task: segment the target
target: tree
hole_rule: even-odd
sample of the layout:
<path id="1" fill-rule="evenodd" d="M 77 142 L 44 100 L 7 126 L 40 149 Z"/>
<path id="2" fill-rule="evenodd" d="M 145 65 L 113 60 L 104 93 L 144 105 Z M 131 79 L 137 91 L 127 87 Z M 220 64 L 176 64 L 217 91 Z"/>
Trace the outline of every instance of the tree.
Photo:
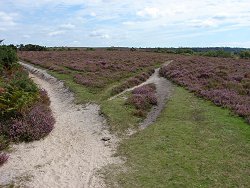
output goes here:
<path id="1" fill-rule="evenodd" d="M 239 53 L 240 57 L 241 58 L 246 59 L 250 59 L 250 50 L 244 50 L 246 51 L 242 51 Z"/>

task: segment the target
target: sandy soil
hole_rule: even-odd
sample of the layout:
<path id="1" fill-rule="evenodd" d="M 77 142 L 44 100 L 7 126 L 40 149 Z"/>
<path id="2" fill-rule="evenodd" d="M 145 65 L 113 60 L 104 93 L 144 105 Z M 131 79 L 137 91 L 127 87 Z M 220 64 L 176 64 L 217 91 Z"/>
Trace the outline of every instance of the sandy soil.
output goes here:
<path id="1" fill-rule="evenodd" d="M 13 146 L 13 150 L 7 163 L 0 168 L 0 187 L 14 182 L 22 187 L 57 188 L 69 188 L 106 187 L 101 178 L 96 174 L 97 170 L 109 164 L 120 163 L 119 159 L 113 157 L 117 139 L 106 130 L 106 123 L 104 118 L 99 115 L 99 106 L 94 104 L 88 104 L 85 106 L 79 105 L 75 105 L 73 101 L 74 97 L 72 93 L 65 89 L 63 83 L 50 76 L 45 71 L 34 68 L 30 65 L 22 64 L 34 73 L 29 75 L 40 87 L 46 89 L 51 100 L 51 106 L 56 122 L 54 130 L 45 139 L 27 144 L 23 143 Z M 108 143 L 101 140 L 105 136 L 112 138 Z"/>
<path id="2" fill-rule="evenodd" d="M 165 105 L 167 100 L 169 99 L 171 94 L 173 90 L 173 86 L 171 82 L 165 78 L 161 77 L 160 78 L 159 72 L 160 68 L 156 69 L 153 75 L 147 80 L 141 84 L 137 86 L 127 89 L 117 95 L 110 98 L 109 100 L 112 100 L 122 95 L 127 92 L 144 85 L 152 83 L 156 85 L 156 92 L 158 105 L 154 106 L 148 114 L 144 121 L 140 124 L 140 129 L 144 129 L 156 121 L 157 117 L 159 116 Z M 173 61 L 168 61 L 162 66 L 167 66 Z M 133 130 L 132 133 L 134 133 Z"/>

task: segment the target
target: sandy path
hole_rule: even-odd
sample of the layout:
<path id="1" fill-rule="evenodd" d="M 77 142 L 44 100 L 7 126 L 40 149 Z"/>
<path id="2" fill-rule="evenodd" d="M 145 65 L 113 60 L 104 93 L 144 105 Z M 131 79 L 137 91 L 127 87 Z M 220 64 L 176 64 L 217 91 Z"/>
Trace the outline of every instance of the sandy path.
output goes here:
<path id="1" fill-rule="evenodd" d="M 119 162 L 119 160 L 111 156 L 114 153 L 116 138 L 110 134 L 105 128 L 105 119 L 99 115 L 99 105 L 89 104 L 85 106 L 75 105 L 73 101 L 74 99 L 73 94 L 64 88 L 63 83 L 58 81 L 44 71 L 34 68 L 30 65 L 22 64 L 34 73 L 30 75 L 35 82 L 41 87 L 46 89 L 51 100 L 51 106 L 56 122 L 54 130 L 45 139 L 26 144 L 13 145 L 13 151 L 8 162 L 0 168 L 0 186 L 15 182 L 23 187 L 56 188 L 61 188 L 104 187 L 106 186 L 101 179 L 96 174 L 97 170 L 106 165 Z M 109 146 L 100 139 L 104 136 L 112 137 Z"/>
<path id="2" fill-rule="evenodd" d="M 160 76 L 159 73 L 160 68 L 156 68 L 154 74 L 151 75 L 148 80 L 137 86 L 130 88 L 129 88 L 118 94 L 110 98 L 109 100 L 112 100 L 120 96 L 129 91 L 131 91 L 141 86 L 152 83 L 155 84 L 156 88 L 156 92 L 158 105 L 154 106 L 148 114 L 144 121 L 140 124 L 140 129 L 143 129 L 147 127 L 153 123 L 157 118 L 160 114 L 164 107 L 167 100 L 168 99 L 169 99 L 173 89 L 172 83 L 168 80 L 167 79 Z M 162 66 L 167 66 L 173 61 L 168 61 Z"/>
<path id="3" fill-rule="evenodd" d="M 157 117 L 161 114 L 161 112 L 165 106 L 166 102 L 170 97 L 172 92 L 173 92 L 173 86 L 171 82 L 165 78 L 161 77 L 159 74 L 160 67 L 157 69 L 156 69 L 154 74 L 145 82 L 145 84 L 154 83 L 156 87 L 157 105 L 153 107 L 149 113 L 148 113 L 146 118 L 145 119 L 140 125 L 140 129 L 144 129 L 156 121 Z M 172 62 L 173 61 L 170 61 L 166 63 L 163 65 L 166 66 Z"/>

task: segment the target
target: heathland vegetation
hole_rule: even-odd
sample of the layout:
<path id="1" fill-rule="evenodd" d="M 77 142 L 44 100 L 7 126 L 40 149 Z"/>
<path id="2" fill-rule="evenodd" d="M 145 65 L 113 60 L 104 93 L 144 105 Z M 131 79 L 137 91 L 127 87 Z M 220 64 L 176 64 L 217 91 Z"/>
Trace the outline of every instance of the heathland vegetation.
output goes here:
<path id="1" fill-rule="evenodd" d="M 243 60 L 237 60 L 230 58 L 216 58 L 194 57 L 190 57 L 186 56 L 175 60 L 175 63 L 170 64 L 168 67 L 162 67 L 160 71 L 161 75 L 172 80 L 176 83 L 180 85 L 185 87 L 191 91 L 195 92 L 196 94 L 214 102 L 217 105 L 229 108 L 234 112 L 240 116 L 245 117 L 250 124 L 250 65 L 249 61 Z"/>
<path id="2" fill-rule="evenodd" d="M 18 58 L 15 50 L 11 47 L 4 46 L 0 46 L 0 116 L 0 166 L 8 159 L 8 155 L 2 151 L 7 152 L 9 143 L 26 142 L 41 139 L 50 133 L 53 128 L 54 122 L 54 118 L 53 118 L 49 107 L 50 101 L 47 95 L 46 91 L 38 88 L 30 79 L 27 71 L 24 70 L 17 62 Z"/>
<path id="3" fill-rule="evenodd" d="M 250 134 L 249 120 L 250 94 L 249 61 L 247 57 L 248 52 L 234 51 L 211 49 L 204 51 L 200 49 L 123 49 L 109 48 L 97 49 L 93 49 L 33 51 L 19 51 L 17 56 L 24 61 L 48 70 L 51 74 L 60 79 L 76 94 L 76 99 L 78 103 L 94 102 L 100 104 L 102 113 L 106 116 L 112 132 L 126 137 L 119 145 L 117 155 L 124 157 L 126 169 L 114 166 L 109 168 L 106 172 L 106 182 L 110 187 L 118 185 L 122 187 L 246 187 L 250 184 L 249 157 L 250 144 L 249 140 Z M 174 87 L 173 93 L 161 115 L 151 126 L 128 137 L 126 134 L 128 129 L 136 129 L 152 107 L 158 103 L 155 93 L 155 85 L 144 85 L 109 101 L 109 98 L 128 88 L 138 85 L 146 80 L 154 73 L 154 69 L 161 67 L 160 75 L 179 85 Z M 174 60 L 167 66 L 161 66 L 169 60 Z"/>

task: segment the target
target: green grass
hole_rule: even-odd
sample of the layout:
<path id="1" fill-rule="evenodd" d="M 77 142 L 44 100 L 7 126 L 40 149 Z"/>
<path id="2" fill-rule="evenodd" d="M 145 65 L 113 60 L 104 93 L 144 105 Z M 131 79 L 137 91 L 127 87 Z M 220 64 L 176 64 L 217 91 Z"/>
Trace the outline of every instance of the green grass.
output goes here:
<path id="1" fill-rule="evenodd" d="M 135 108 L 130 105 L 125 105 L 125 101 L 126 101 L 123 97 L 123 95 L 112 100 L 104 101 L 101 104 L 101 109 L 102 113 L 106 116 L 110 127 L 111 132 L 116 133 L 121 136 L 123 134 L 129 129 L 137 129 L 139 124 L 142 120 L 142 118 L 137 117 L 133 116 L 134 111 L 135 113 Z"/>
<path id="2" fill-rule="evenodd" d="M 55 71 L 49 71 L 50 74 L 60 80 L 64 81 L 65 85 L 73 92 L 75 93 L 76 100 L 74 101 L 79 104 L 79 103 L 96 102 L 98 103 L 100 100 L 100 95 L 102 94 L 99 95 L 95 92 L 90 90 L 87 88 L 82 86 L 82 85 L 75 83 L 72 76 L 70 75 L 56 73 Z"/>
<path id="3" fill-rule="evenodd" d="M 109 186 L 112 187 L 112 182 L 118 182 L 119 186 L 128 188 L 135 187 L 151 188 L 154 187 L 248 187 L 250 183 L 250 126 L 244 122 L 242 118 L 232 116 L 230 111 L 216 106 L 209 102 L 198 98 L 184 89 L 177 87 L 173 96 L 165 109 L 155 124 L 144 130 L 121 142 L 118 153 L 117 154 L 127 158 L 126 164 L 127 170 L 124 172 L 114 171 L 108 173 L 108 178 L 112 179 Z"/>

